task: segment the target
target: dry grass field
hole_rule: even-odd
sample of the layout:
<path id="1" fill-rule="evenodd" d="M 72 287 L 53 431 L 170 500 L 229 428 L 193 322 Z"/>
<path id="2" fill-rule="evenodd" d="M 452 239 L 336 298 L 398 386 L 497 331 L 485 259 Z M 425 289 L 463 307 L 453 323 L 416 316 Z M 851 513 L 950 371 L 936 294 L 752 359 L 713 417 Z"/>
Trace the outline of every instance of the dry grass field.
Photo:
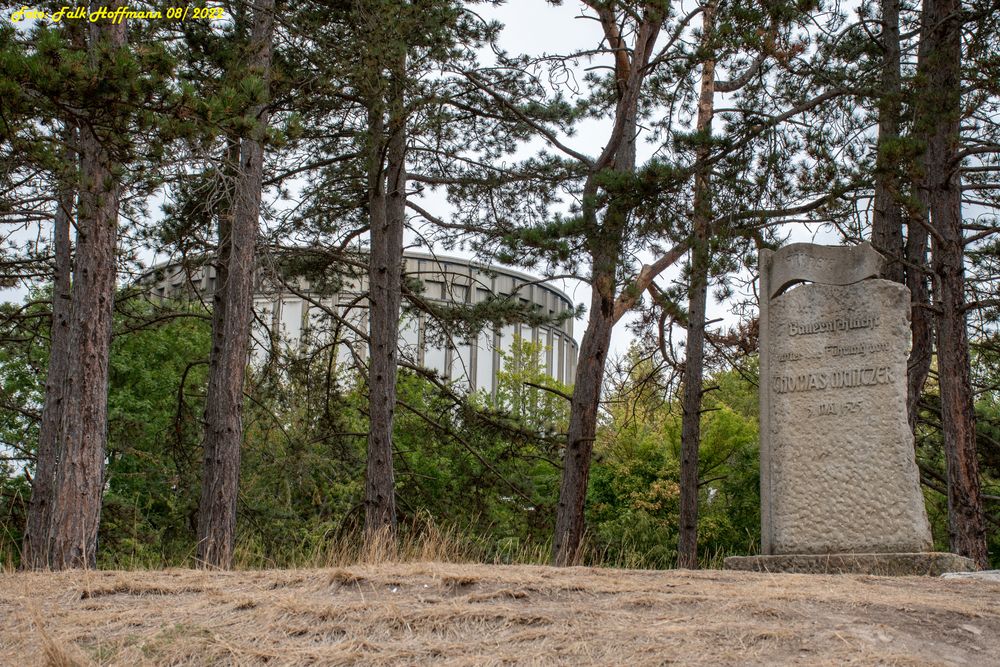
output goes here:
<path id="1" fill-rule="evenodd" d="M 713 664 L 1000 665 L 1000 582 L 859 576 L 776 575 L 714 571 L 633 571 L 602 569 L 412 563 L 309 570 L 278 570 L 205 573 L 200 571 L 24 573 L 0 575 L 0 661 L 6 665 L 173 665 L 428 664 L 459 665 L 528 664 L 608 665 Z"/>

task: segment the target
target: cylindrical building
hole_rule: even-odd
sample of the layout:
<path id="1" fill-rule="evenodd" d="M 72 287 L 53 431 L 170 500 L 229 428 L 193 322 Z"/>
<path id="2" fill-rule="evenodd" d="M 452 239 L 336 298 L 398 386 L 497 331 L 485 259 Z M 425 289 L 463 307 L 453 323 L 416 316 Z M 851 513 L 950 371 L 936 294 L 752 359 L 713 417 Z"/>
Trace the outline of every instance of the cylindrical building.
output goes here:
<path id="1" fill-rule="evenodd" d="M 400 351 L 403 358 L 471 388 L 495 393 L 498 374 L 517 337 L 540 345 L 544 371 L 551 377 L 568 385 L 574 378 L 578 347 L 573 335 L 573 317 L 566 317 L 561 323 L 536 326 L 515 323 L 496 330 L 485 328 L 472 341 L 456 337 L 440 326 L 434 326 L 426 313 L 405 306 L 400 328 Z M 258 280 L 254 300 L 256 316 L 253 356 L 258 358 L 268 353 L 268 346 L 279 344 L 289 351 L 305 351 L 323 345 L 338 344 L 338 362 L 346 364 L 365 357 L 367 346 L 358 336 L 367 331 L 367 275 L 345 277 L 335 291 L 318 290 L 303 277 L 278 280 Z M 523 272 L 458 258 L 407 251 L 404 257 L 407 278 L 419 280 L 423 286 L 422 299 L 443 304 L 477 304 L 495 297 L 515 299 L 544 316 L 554 317 L 574 309 L 566 294 Z M 165 263 L 152 267 L 139 281 L 148 287 L 153 298 L 183 298 L 199 295 L 207 302 L 215 286 L 215 269 L 208 264 L 186 269 L 181 263 Z"/>

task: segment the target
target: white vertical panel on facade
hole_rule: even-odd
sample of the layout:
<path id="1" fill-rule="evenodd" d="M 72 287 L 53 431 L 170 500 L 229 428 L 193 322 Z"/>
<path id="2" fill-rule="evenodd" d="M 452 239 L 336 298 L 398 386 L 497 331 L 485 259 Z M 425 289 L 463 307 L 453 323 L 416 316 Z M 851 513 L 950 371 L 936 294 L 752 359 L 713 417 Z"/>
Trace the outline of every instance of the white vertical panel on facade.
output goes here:
<path id="1" fill-rule="evenodd" d="M 468 378 L 471 377 L 472 347 L 468 342 L 460 342 L 452 351 L 449 377 L 454 383 L 463 382 L 468 387 Z"/>
<path id="2" fill-rule="evenodd" d="M 487 329 L 478 334 L 476 344 L 476 366 L 475 389 L 481 389 L 490 392 L 493 390 L 493 335 L 491 330 Z"/>
<path id="3" fill-rule="evenodd" d="M 562 381 L 567 384 L 571 384 L 575 382 L 575 377 L 577 356 L 575 348 L 571 341 L 566 345 L 567 349 L 566 353 L 567 359 L 567 371 L 566 378 Z"/>
<path id="4" fill-rule="evenodd" d="M 419 321 L 417 317 L 413 315 L 407 314 L 401 319 L 399 331 L 400 353 L 402 357 L 412 362 L 417 362 L 418 358 L 419 332 Z"/>
<path id="5" fill-rule="evenodd" d="M 445 363 L 446 357 L 445 349 L 436 345 L 427 345 L 424 350 L 424 357 L 423 366 L 434 371 L 444 376 L 446 369 Z"/>
<path id="6" fill-rule="evenodd" d="M 558 373 L 556 377 L 559 381 L 565 383 L 567 380 L 567 374 L 565 365 L 566 351 L 565 338 L 561 335 L 557 336 L 558 341 L 557 345 L 558 353 Z"/>
<path id="7" fill-rule="evenodd" d="M 513 324 L 503 325 L 501 331 L 498 349 L 503 353 L 499 358 L 497 371 L 504 370 L 505 364 L 509 362 L 512 355 L 513 345 L 518 326 Z M 507 356 L 506 360 L 503 355 Z"/>
<path id="8" fill-rule="evenodd" d="M 254 302 L 255 317 L 252 326 L 253 335 L 257 342 L 266 347 L 269 343 L 270 329 L 273 318 L 273 311 L 274 305 L 272 301 L 268 299 L 259 299 Z"/>
<path id="9" fill-rule="evenodd" d="M 553 352 L 553 346 L 554 342 L 553 337 L 553 333 L 551 329 L 547 327 L 543 329 L 545 338 L 543 340 L 545 345 L 544 356 L 545 372 L 550 376 L 556 378 L 553 362 L 554 355 Z"/>
<path id="10" fill-rule="evenodd" d="M 332 329 L 335 324 L 329 320 L 331 319 L 323 307 L 311 305 L 308 310 L 309 343 L 317 347 L 326 345 L 332 342 Z M 323 300 L 323 306 L 330 307 L 329 301 Z"/>
<path id="11" fill-rule="evenodd" d="M 285 298 L 280 301 L 279 324 L 279 330 L 282 340 L 288 347 L 293 348 L 297 347 L 302 333 L 302 301 L 297 298 Z"/>
<path id="12" fill-rule="evenodd" d="M 272 300 L 258 299 L 254 301 L 254 318 L 251 325 L 250 358 L 252 363 L 262 363 L 268 356 L 270 349 L 270 328 L 273 318 L 273 304 Z"/>
<path id="13" fill-rule="evenodd" d="M 336 362 L 338 367 L 345 368 L 352 367 L 355 361 L 348 343 L 339 343 L 336 348 Z"/>

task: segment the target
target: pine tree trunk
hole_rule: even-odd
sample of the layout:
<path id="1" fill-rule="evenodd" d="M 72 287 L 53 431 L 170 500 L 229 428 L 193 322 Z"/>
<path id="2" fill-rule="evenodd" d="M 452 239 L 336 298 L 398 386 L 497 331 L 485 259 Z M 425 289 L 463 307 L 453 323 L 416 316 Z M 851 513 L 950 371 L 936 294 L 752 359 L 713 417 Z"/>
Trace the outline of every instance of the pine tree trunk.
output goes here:
<path id="1" fill-rule="evenodd" d="M 959 165 L 961 102 L 961 5 L 959 0 L 925 0 L 923 21 L 927 52 L 923 76 L 934 100 L 934 113 L 927 114 L 926 174 L 931 223 L 935 232 L 932 257 L 937 296 L 937 341 L 938 371 L 942 408 L 942 427 L 948 478 L 949 529 L 952 550 L 975 561 L 979 567 L 987 567 L 988 560 L 976 445 L 976 421 L 973 406 L 964 294 L 964 253 Z"/>
<path id="2" fill-rule="evenodd" d="M 911 294 L 911 348 L 908 360 L 907 383 L 908 381 L 907 405 L 910 430 L 915 431 L 918 415 L 919 403 L 930 369 L 933 352 L 933 324 L 930 307 L 930 296 L 926 271 L 928 267 L 927 252 L 928 235 L 922 221 L 915 221 L 911 218 L 907 225 L 906 254 L 906 282 Z"/>
<path id="3" fill-rule="evenodd" d="M 688 316 L 682 416 L 678 553 L 678 567 L 694 569 L 698 567 L 697 542 L 700 424 L 703 387 L 705 327 L 709 257 L 709 227 L 712 217 L 711 186 L 710 169 L 702 168 L 695 174 L 691 251 L 691 271 L 688 293 Z M 703 62 L 697 126 L 697 131 L 706 137 L 710 135 L 714 113 L 715 77 L 715 60 L 710 58 Z M 703 41 L 707 44 L 713 39 L 715 2 L 708 2 L 703 12 Z M 695 153 L 700 162 L 708 157 L 708 147 L 700 146 Z"/>
<path id="4" fill-rule="evenodd" d="M 988 568 L 988 559 L 976 443 L 976 420 L 973 406 L 964 296 L 964 263 L 962 239 L 960 228 L 960 194 L 957 188 L 953 191 L 932 194 L 932 216 L 936 221 L 935 228 L 943 235 L 943 240 L 934 244 L 933 261 L 940 297 L 937 325 L 938 374 L 941 398 L 944 447 L 947 465 L 950 548 L 956 553 L 973 559 L 980 568 Z"/>
<path id="5" fill-rule="evenodd" d="M 614 326 L 615 284 L 615 271 L 618 256 L 598 256 L 594 258 L 595 271 L 592 281 L 592 297 L 588 323 L 580 347 L 571 404 L 571 409 L 552 549 L 553 564 L 559 566 L 575 565 L 579 562 L 584 526 L 584 514 L 592 451 L 595 439 L 600 396 L 611 335 Z"/>
<path id="6" fill-rule="evenodd" d="M 911 349 L 908 359 L 907 380 L 908 384 L 907 403 L 909 425 L 914 434 L 919 414 L 919 404 L 930 369 L 933 355 L 933 320 L 931 308 L 929 281 L 931 270 L 928 260 L 929 188 L 926 150 L 911 168 L 914 173 L 914 197 L 919 205 L 908 208 L 905 254 L 906 259 L 905 282 L 911 293 Z M 927 142 L 935 111 L 930 101 L 925 79 L 920 79 L 917 86 L 917 101 L 915 105 L 914 132 L 915 137 Z M 925 29 L 918 48 L 917 67 L 920 72 L 926 71 L 929 43 Z"/>
<path id="7" fill-rule="evenodd" d="M 239 172 L 233 202 L 231 227 L 227 233 L 225 216 L 220 216 L 220 273 L 217 277 L 213 318 L 212 344 L 205 416 L 204 466 L 199 508 L 197 560 L 200 567 L 232 568 L 235 546 L 238 492 L 241 453 L 243 393 L 253 313 L 253 289 L 255 270 L 255 247 L 258 233 L 263 175 L 264 143 L 269 114 L 266 101 L 250 109 L 258 124 L 240 144 Z M 255 6 L 249 67 L 269 86 L 274 25 L 274 0 L 263 0 Z"/>
<path id="8" fill-rule="evenodd" d="M 57 470 L 49 539 L 51 568 L 95 567 L 98 531 L 104 483 L 104 470 L 107 430 L 108 370 L 116 279 L 116 245 L 120 185 L 111 153 L 105 142 L 111 140 L 97 135 L 95 125 L 84 122 L 79 129 L 79 147 L 81 167 L 77 230 L 77 252 L 73 277 L 70 327 L 72 334 L 68 364 L 68 380 L 64 386 L 65 399 L 60 429 L 63 438 Z M 101 58 L 115 56 L 101 53 L 106 48 L 120 48 L 126 45 L 126 25 L 102 22 L 91 26 L 89 49 L 91 64 L 96 65 Z"/>
<path id="9" fill-rule="evenodd" d="M 873 247 L 886 258 L 884 277 L 899 283 L 904 283 L 903 239 L 902 234 L 902 211 L 898 199 L 899 188 L 895 173 L 895 165 L 888 158 L 887 147 L 899 139 L 899 130 L 901 99 L 899 16 L 899 0 L 882 0 L 882 37 L 883 63 L 879 104 L 878 153 L 875 175 L 872 229 L 871 237 Z"/>
<path id="10" fill-rule="evenodd" d="M 707 295 L 708 261 L 707 240 L 702 231 L 697 230 L 692 245 L 692 270 L 688 295 L 689 301 L 684 380 L 681 444 L 678 554 L 677 566 L 681 568 L 696 569 L 698 565 L 697 545 L 700 425 L 703 385 L 705 326 L 705 318 Z"/>
<path id="11" fill-rule="evenodd" d="M 919 190 L 916 197 L 924 199 L 923 211 L 911 211 L 907 223 L 907 235 L 904 243 L 902 236 L 903 213 L 899 198 L 901 194 L 895 165 L 888 160 L 887 147 L 900 138 L 901 94 L 901 63 L 899 13 L 899 0 L 881 0 L 883 64 L 879 105 L 878 154 L 875 175 L 871 245 L 887 258 L 884 277 L 907 285 L 911 293 L 911 349 L 908 362 L 908 390 L 907 399 L 908 419 L 911 431 L 915 430 L 919 400 L 930 368 L 932 353 L 932 328 L 928 309 L 929 299 L 925 270 L 927 245 L 926 218 L 926 192 Z"/>
<path id="12" fill-rule="evenodd" d="M 389 126 L 385 129 L 381 103 L 369 109 L 369 125 L 372 139 L 369 167 L 369 200 L 371 247 L 369 270 L 369 400 L 370 428 L 368 442 L 365 495 L 365 542 L 368 553 L 392 553 L 395 544 L 396 518 L 392 434 L 396 395 L 398 334 L 400 313 L 403 236 L 405 219 L 406 153 L 406 119 L 403 107 L 403 81 L 407 60 L 404 54 L 395 66 L 391 87 Z M 388 134 L 386 158 L 383 162 L 381 147 L 387 129 Z"/>
<path id="13" fill-rule="evenodd" d="M 76 129 L 68 124 L 62 139 L 65 143 L 64 158 L 68 171 L 74 175 L 72 181 L 62 180 L 53 224 L 54 268 L 49 364 L 47 372 L 34 479 L 23 544 L 21 566 L 26 569 L 45 569 L 49 567 L 49 551 L 48 540 L 51 523 L 53 493 L 62 440 L 60 430 L 68 374 L 71 343 L 71 277 L 72 267 L 70 230 L 76 206 L 77 172 Z"/>

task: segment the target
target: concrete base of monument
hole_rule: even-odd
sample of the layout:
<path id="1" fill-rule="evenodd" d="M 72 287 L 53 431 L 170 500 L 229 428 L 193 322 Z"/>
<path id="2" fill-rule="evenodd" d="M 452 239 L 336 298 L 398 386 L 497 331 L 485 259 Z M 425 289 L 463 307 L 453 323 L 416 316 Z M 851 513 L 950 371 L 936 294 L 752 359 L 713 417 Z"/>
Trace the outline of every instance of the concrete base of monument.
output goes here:
<path id="1" fill-rule="evenodd" d="M 855 553 L 766 555 L 724 558 L 724 569 L 731 570 L 783 573 L 834 574 L 863 574 L 887 576 L 938 576 L 947 572 L 971 572 L 977 569 L 972 560 L 952 553 L 938 552 L 920 553 Z"/>

